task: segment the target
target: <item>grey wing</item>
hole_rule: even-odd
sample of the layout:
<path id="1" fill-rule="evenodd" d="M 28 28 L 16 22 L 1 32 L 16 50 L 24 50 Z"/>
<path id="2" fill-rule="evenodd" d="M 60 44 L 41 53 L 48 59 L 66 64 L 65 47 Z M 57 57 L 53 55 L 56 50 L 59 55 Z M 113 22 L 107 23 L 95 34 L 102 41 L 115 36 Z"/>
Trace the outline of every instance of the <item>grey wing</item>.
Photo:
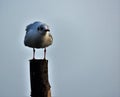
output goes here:
<path id="1" fill-rule="evenodd" d="M 31 41 L 30 38 L 30 34 L 29 36 L 28 31 L 29 33 L 32 28 L 33 24 L 28 24 L 30 25 L 26 26 L 26 30 L 25 28 L 26 32 L 26 34 L 24 39 L 24 43 L 27 47 L 30 43 Z"/>

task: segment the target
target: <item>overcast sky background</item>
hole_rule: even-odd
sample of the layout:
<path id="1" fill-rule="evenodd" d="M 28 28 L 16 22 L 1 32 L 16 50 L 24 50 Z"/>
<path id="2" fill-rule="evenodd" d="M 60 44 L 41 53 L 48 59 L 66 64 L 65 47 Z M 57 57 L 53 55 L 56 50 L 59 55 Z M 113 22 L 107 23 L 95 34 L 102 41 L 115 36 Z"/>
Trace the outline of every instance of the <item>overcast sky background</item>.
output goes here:
<path id="1" fill-rule="evenodd" d="M 52 97 L 120 97 L 120 0 L 0 0 L 0 97 L 30 97 L 30 91 L 29 68 L 29 61 L 32 57 L 32 49 L 24 46 L 23 42 L 25 34 L 25 29 L 27 25 L 35 21 L 41 21 L 46 23 L 50 26 L 52 34 L 54 38 L 54 42 L 52 46 L 47 49 L 47 58 L 49 61 L 49 78 L 51 86 Z M 36 54 L 37 58 L 42 58 L 43 54 L 43 50 L 37 50 Z"/>

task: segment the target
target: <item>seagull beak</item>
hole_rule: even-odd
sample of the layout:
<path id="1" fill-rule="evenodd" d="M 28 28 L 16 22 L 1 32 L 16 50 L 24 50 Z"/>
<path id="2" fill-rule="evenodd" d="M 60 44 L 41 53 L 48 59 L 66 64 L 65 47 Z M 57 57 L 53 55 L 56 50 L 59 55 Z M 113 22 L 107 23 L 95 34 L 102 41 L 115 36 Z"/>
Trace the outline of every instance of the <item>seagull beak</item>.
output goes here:
<path id="1" fill-rule="evenodd" d="M 48 29 L 45 30 L 46 32 L 51 30 Z"/>
<path id="2" fill-rule="evenodd" d="M 45 29 L 42 33 L 42 35 L 44 35 L 51 30 L 47 29 Z"/>

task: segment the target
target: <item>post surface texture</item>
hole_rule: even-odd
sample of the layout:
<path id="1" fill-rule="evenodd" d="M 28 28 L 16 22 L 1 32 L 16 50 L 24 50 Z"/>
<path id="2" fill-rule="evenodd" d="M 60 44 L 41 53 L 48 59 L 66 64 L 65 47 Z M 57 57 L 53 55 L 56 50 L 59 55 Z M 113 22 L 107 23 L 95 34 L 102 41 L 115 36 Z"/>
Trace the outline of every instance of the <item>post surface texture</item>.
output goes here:
<path id="1" fill-rule="evenodd" d="M 38 59 L 34 59 L 36 60 L 30 60 L 30 74 L 31 88 L 31 97 L 51 97 L 50 88 L 50 86 L 48 78 L 48 60 Z"/>

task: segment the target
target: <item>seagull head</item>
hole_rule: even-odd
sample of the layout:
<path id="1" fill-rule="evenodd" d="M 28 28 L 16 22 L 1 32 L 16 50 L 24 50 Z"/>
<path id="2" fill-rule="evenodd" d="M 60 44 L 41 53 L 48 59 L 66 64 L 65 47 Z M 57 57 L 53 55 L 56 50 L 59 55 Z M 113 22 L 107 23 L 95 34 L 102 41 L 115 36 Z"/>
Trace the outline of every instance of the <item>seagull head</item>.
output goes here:
<path id="1" fill-rule="evenodd" d="M 37 31 L 42 35 L 44 35 L 48 32 L 50 32 L 50 30 L 48 26 L 49 25 L 44 24 L 40 24 L 37 28 Z"/>

